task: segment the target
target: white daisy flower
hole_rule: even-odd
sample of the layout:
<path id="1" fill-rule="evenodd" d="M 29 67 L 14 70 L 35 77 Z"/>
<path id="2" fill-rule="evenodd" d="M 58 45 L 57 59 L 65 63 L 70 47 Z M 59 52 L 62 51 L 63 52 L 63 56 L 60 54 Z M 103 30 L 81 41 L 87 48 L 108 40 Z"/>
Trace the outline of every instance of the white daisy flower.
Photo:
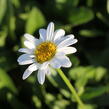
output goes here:
<path id="1" fill-rule="evenodd" d="M 50 68 L 57 68 L 55 69 L 62 67 L 71 67 L 71 63 L 69 59 L 66 55 L 68 54 L 75 53 L 77 51 L 76 48 L 69 46 L 76 43 L 77 41 L 77 39 L 74 39 L 74 35 L 70 34 L 70 35 L 63 36 L 65 35 L 65 31 L 62 29 L 61 29 L 54 31 L 54 23 L 52 22 L 48 25 L 47 29 L 41 29 L 39 30 L 40 38 L 38 39 L 31 35 L 26 33 L 27 34 L 24 34 L 25 39 L 24 44 L 27 48 L 23 48 L 19 49 L 19 52 L 25 53 L 19 57 L 18 60 L 17 60 L 20 65 L 24 65 L 31 64 L 25 71 L 23 75 L 23 80 L 30 76 L 34 71 L 38 70 L 37 76 L 39 84 L 43 84 L 45 80 L 45 76 L 46 74 L 50 74 Z"/>

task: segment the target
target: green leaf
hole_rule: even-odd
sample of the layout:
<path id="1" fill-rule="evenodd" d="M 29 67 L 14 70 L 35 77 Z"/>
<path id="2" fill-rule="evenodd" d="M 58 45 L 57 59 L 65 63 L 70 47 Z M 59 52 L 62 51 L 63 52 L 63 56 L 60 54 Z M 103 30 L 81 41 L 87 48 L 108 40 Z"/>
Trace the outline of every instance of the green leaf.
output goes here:
<path id="1" fill-rule="evenodd" d="M 56 2 L 59 6 L 59 4 L 62 5 L 64 4 L 65 7 L 71 6 L 69 7 L 73 6 L 71 7 L 76 6 L 77 6 L 79 2 L 79 0 L 72 0 L 74 1 L 70 0 L 56 0 Z"/>
<path id="2" fill-rule="evenodd" d="M 66 97 L 66 98 L 70 98 L 71 97 L 70 92 L 64 89 L 62 89 L 61 88 L 60 93 Z"/>
<path id="3" fill-rule="evenodd" d="M 45 96 L 46 102 L 45 100 L 46 104 L 50 105 L 51 107 L 52 105 L 51 106 L 52 103 L 52 102 L 56 100 L 56 96 L 51 95 L 53 94 L 48 93 L 47 92 Z"/>
<path id="4" fill-rule="evenodd" d="M 96 69 L 95 73 L 96 71 L 95 76 L 95 80 L 98 81 L 99 81 L 103 78 L 107 71 L 106 69 L 102 67 L 100 67 L 96 68 Z"/>
<path id="5" fill-rule="evenodd" d="M 66 2 L 68 0 L 56 0 L 56 3 L 62 3 L 62 4 Z"/>
<path id="6" fill-rule="evenodd" d="M 101 20 L 103 23 L 109 27 L 108 17 L 107 19 L 102 13 L 98 12 L 96 14 L 97 18 Z"/>
<path id="7" fill-rule="evenodd" d="M 13 92 L 14 93 L 18 92 L 17 91 L 15 86 L 13 82 L 7 73 L 2 69 L 0 69 L 0 90 L 3 89 L 3 90 L 8 89 L 8 90 Z M 2 96 L 2 95 L 1 94 L 1 96 Z"/>
<path id="8" fill-rule="evenodd" d="M 35 96 L 32 96 L 32 100 L 36 108 L 40 109 L 42 105 L 40 100 L 37 96 L 33 95 Z"/>
<path id="9" fill-rule="evenodd" d="M 93 5 L 94 0 L 87 0 L 87 5 L 88 7 L 92 7 Z"/>
<path id="10" fill-rule="evenodd" d="M 108 71 L 106 69 L 102 67 L 98 67 L 88 66 L 87 67 L 79 66 L 80 67 L 76 67 L 70 70 L 69 73 L 69 77 L 73 79 L 74 80 L 80 81 L 83 77 L 84 78 L 83 81 L 86 77 L 86 79 L 95 79 L 96 81 L 100 81 L 106 73 Z M 80 83 L 82 83 L 81 81 Z"/>
<path id="11" fill-rule="evenodd" d="M 107 11 L 109 14 L 109 0 L 107 0 Z"/>
<path id="12" fill-rule="evenodd" d="M 7 5 L 8 3 L 7 8 L 7 12 L 8 14 L 6 16 L 7 20 L 6 18 L 7 22 L 6 20 L 8 31 L 8 35 L 12 38 L 10 39 L 15 40 L 16 36 L 15 38 L 15 32 L 16 24 L 15 26 L 16 17 L 14 15 L 14 8 L 11 2 L 11 0 L 8 0 L 8 1 Z"/>
<path id="13" fill-rule="evenodd" d="M 16 8 L 20 7 L 20 3 L 19 0 L 11 0 L 11 1 Z"/>
<path id="14" fill-rule="evenodd" d="M 69 105 L 69 101 L 67 100 L 62 99 L 60 100 L 55 100 L 54 105 L 53 104 L 52 109 L 67 109 L 65 108 Z"/>
<path id="15" fill-rule="evenodd" d="M 109 91 L 109 85 L 105 86 L 101 86 L 97 87 L 87 87 L 84 93 L 81 97 L 83 100 L 87 100 L 92 99 L 96 97 L 100 96 Z"/>
<path id="16" fill-rule="evenodd" d="M 9 27 L 12 35 L 13 35 L 15 38 L 14 33 L 16 27 L 15 23 L 16 19 L 14 15 L 10 15 L 10 22 Z"/>
<path id="17" fill-rule="evenodd" d="M 0 25 L 6 12 L 7 6 L 7 0 L 0 0 Z"/>
<path id="18" fill-rule="evenodd" d="M 26 30 L 26 32 L 29 33 L 33 34 L 31 33 L 33 33 L 39 28 L 45 25 L 45 19 L 42 13 L 38 8 L 34 7 L 33 7 L 29 14 L 26 24 L 26 28 L 25 26 Z"/>
<path id="19" fill-rule="evenodd" d="M 78 107 L 78 109 L 96 109 L 97 106 L 96 105 L 88 104 L 84 104 L 84 106 L 82 108 L 79 104 Z"/>
<path id="20" fill-rule="evenodd" d="M 5 44 L 5 40 L 7 36 L 7 28 L 6 27 L 2 27 L 2 31 L 0 31 L 0 47 L 3 47 Z"/>
<path id="21" fill-rule="evenodd" d="M 103 36 L 104 34 L 105 33 L 100 30 L 80 30 L 79 33 L 80 35 L 86 37 L 90 37 Z"/>
<path id="22" fill-rule="evenodd" d="M 70 23 L 74 26 L 80 25 L 88 22 L 92 20 L 93 20 L 94 16 L 93 11 L 91 9 L 83 7 L 79 7 L 81 8 L 72 8 L 72 11 L 71 9 L 70 14 L 68 18 L 69 23 Z"/>
<path id="23" fill-rule="evenodd" d="M 78 90 L 78 94 L 80 95 L 84 92 L 84 88 L 85 86 L 88 82 L 88 80 L 92 79 L 96 81 L 99 81 L 103 78 L 107 71 L 105 68 L 101 67 L 96 67 L 98 68 L 91 66 L 83 67 L 81 66 L 79 67 L 74 68 L 69 71 L 69 77 L 74 80 L 76 81 L 75 84 L 75 85 Z"/>
<path id="24" fill-rule="evenodd" d="M 18 15 L 20 16 L 19 17 L 23 20 L 29 19 L 28 18 L 29 13 L 22 13 Z"/>
<path id="25" fill-rule="evenodd" d="M 78 66 L 80 63 L 80 61 L 76 56 L 72 55 L 71 54 L 70 59 L 71 61 L 73 66 Z"/>
<path id="26" fill-rule="evenodd" d="M 45 101 L 47 105 L 48 105 L 50 109 L 66 109 L 66 107 L 71 103 L 67 100 L 63 99 L 61 95 L 59 94 L 58 94 L 54 96 L 53 94 L 47 93 L 45 96 L 46 101 Z"/>
<path id="27" fill-rule="evenodd" d="M 77 80 L 78 78 L 82 78 L 81 77 L 84 73 L 86 70 L 84 67 L 80 66 L 78 67 L 77 67 L 70 69 L 69 73 L 69 77 L 74 80 Z"/>
<path id="28" fill-rule="evenodd" d="M 67 12 L 74 7 L 76 7 L 78 5 L 79 1 L 80 0 L 72 0 L 74 1 L 70 0 L 56 0 L 56 9 L 58 9 L 54 11 L 57 11 L 55 12 L 62 15 L 60 16 L 64 16 L 62 14 L 65 12 Z"/>

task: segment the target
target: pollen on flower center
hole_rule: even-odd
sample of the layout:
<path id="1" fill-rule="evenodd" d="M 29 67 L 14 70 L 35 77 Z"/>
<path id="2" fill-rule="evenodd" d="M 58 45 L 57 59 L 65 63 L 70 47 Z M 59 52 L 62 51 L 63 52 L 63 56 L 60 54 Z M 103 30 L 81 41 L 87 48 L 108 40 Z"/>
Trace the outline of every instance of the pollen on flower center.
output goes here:
<path id="1" fill-rule="evenodd" d="M 37 62 L 42 63 L 49 60 L 55 55 L 56 51 L 56 45 L 54 43 L 50 42 L 43 42 L 37 46 L 35 52 L 35 54 Z"/>

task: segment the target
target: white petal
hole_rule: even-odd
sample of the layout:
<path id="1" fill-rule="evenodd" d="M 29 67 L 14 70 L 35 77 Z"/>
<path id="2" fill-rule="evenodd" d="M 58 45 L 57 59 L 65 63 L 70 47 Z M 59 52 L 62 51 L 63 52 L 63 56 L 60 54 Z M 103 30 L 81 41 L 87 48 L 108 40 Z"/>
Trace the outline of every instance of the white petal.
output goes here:
<path id="1" fill-rule="evenodd" d="M 69 54 L 74 53 L 78 50 L 77 49 L 73 47 L 62 47 L 64 48 L 59 48 L 58 47 L 57 52 L 64 52 L 65 54 Z"/>
<path id="2" fill-rule="evenodd" d="M 61 63 L 62 67 L 71 67 L 72 63 L 71 62 L 67 56 L 60 56 L 62 57 L 58 57 L 58 61 Z"/>
<path id="3" fill-rule="evenodd" d="M 32 72 L 37 70 L 37 64 L 33 63 L 35 64 L 30 65 L 25 71 L 22 78 L 23 78 L 23 80 L 30 76 L 32 73 Z"/>
<path id="4" fill-rule="evenodd" d="M 23 53 L 32 54 L 33 54 L 33 49 L 24 48 L 20 48 L 18 51 Z"/>
<path id="5" fill-rule="evenodd" d="M 55 42 L 58 46 L 62 41 L 69 39 L 67 38 L 71 38 L 74 39 L 74 35 L 71 34 L 66 36 L 60 38 L 60 39 L 55 40 Z"/>
<path id="6" fill-rule="evenodd" d="M 65 55 L 66 54 L 62 51 L 63 52 L 58 52 L 54 55 L 57 57 L 60 57 Z"/>
<path id="7" fill-rule="evenodd" d="M 48 66 L 49 62 L 43 62 L 45 63 L 41 64 L 40 69 L 43 70 L 41 69 L 46 69 Z"/>
<path id="8" fill-rule="evenodd" d="M 38 45 L 41 41 L 33 36 L 27 33 L 25 34 L 24 35 L 24 36 L 27 40 L 28 41 L 32 43 L 34 45 Z"/>
<path id="9" fill-rule="evenodd" d="M 24 54 L 20 56 L 17 61 L 20 62 L 25 60 L 32 59 L 29 54 Z"/>
<path id="10" fill-rule="evenodd" d="M 37 75 L 38 79 L 38 82 L 42 85 L 44 83 L 45 79 L 45 72 L 47 71 L 43 70 L 39 70 Z"/>
<path id="11" fill-rule="evenodd" d="M 59 61 L 55 56 L 50 62 L 50 65 L 54 68 L 60 68 L 61 67 L 61 63 Z"/>
<path id="12" fill-rule="evenodd" d="M 51 73 L 49 66 L 46 70 L 47 70 L 46 74 L 48 75 L 52 74 Z"/>
<path id="13" fill-rule="evenodd" d="M 24 54 L 20 56 L 17 61 L 18 61 L 20 65 L 24 65 L 33 63 L 33 62 L 36 60 L 32 59 L 31 55 L 27 54 Z"/>
<path id="14" fill-rule="evenodd" d="M 35 40 L 35 37 L 34 36 L 27 33 L 25 33 L 24 36 L 27 40 L 31 40 L 29 41 Z"/>
<path id="15" fill-rule="evenodd" d="M 59 39 L 63 36 L 65 35 L 65 31 L 62 29 L 58 29 L 60 30 L 56 30 L 54 34 L 54 41 Z"/>
<path id="16" fill-rule="evenodd" d="M 40 29 L 39 32 L 41 40 L 44 41 L 46 40 L 46 30 L 44 29 Z"/>
<path id="17" fill-rule="evenodd" d="M 51 41 L 53 39 L 54 29 L 54 23 L 52 22 L 50 23 L 49 24 L 47 28 L 46 39 L 47 41 Z"/>
<path id="18" fill-rule="evenodd" d="M 64 40 L 63 38 L 63 42 L 62 40 L 58 45 L 58 47 L 62 48 L 60 47 L 65 47 L 73 44 L 77 42 L 77 40 L 76 38 L 75 40 L 73 35 L 68 35 L 70 36 L 65 36 L 68 38 Z"/>
<path id="19" fill-rule="evenodd" d="M 24 41 L 24 44 L 27 48 L 31 49 L 35 49 L 35 45 L 32 43 L 28 41 Z"/>
<path id="20" fill-rule="evenodd" d="M 24 36 L 27 40 L 33 42 L 35 42 L 39 39 L 37 39 L 33 36 L 27 33 L 25 34 L 24 35 Z"/>
<path id="21" fill-rule="evenodd" d="M 25 65 L 34 63 L 36 61 L 33 59 L 29 60 L 27 60 L 20 62 L 19 61 L 19 65 Z"/>

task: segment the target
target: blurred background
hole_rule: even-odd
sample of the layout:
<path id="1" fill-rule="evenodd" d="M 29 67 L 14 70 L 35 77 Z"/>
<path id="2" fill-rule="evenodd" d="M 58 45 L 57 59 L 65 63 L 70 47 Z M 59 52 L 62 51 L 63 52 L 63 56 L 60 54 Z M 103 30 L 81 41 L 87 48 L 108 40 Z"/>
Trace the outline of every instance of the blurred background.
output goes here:
<path id="1" fill-rule="evenodd" d="M 39 28 L 46 28 L 48 23 L 52 21 L 55 23 L 55 29 L 62 28 L 66 30 L 66 34 L 74 34 L 77 39 L 78 39 L 78 43 L 74 45 L 77 48 L 78 52 L 69 56 L 73 64 L 71 68 L 67 69 L 62 69 L 71 82 L 74 86 L 78 94 L 82 100 L 86 105 L 86 109 L 109 109 L 109 0 L 0 0 L 0 109 L 81 109 L 79 105 L 75 101 L 74 97 L 71 94 L 69 90 L 63 81 L 57 73 L 53 71 L 50 77 L 46 77 L 45 85 L 39 85 L 38 81 L 36 76 L 37 72 L 34 72 L 29 78 L 24 81 L 22 79 L 22 75 L 27 66 L 19 66 L 16 60 L 19 56 L 18 49 L 24 46 L 22 41 L 24 40 L 23 35 L 25 33 L 29 33 L 33 35 L 38 38 L 39 36 L 38 32 Z"/>

